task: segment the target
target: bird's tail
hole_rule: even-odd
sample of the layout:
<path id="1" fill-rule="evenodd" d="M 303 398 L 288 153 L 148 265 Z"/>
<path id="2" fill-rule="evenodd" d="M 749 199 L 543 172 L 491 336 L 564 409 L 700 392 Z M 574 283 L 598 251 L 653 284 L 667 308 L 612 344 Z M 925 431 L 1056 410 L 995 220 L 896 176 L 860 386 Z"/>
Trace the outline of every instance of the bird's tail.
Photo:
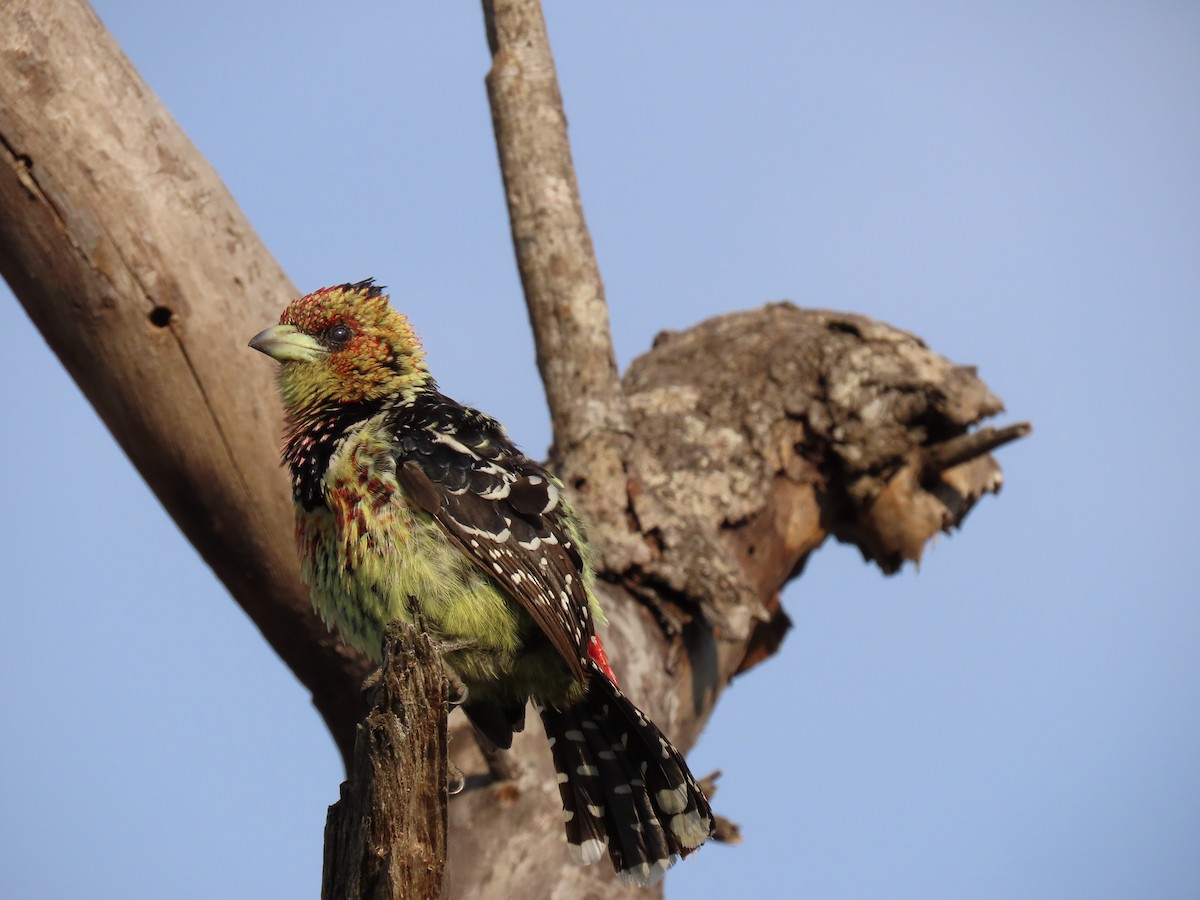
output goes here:
<path id="1" fill-rule="evenodd" d="M 682 756 L 651 721 L 593 663 L 585 698 L 566 709 L 539 707 L 552 750 L 563 806 L 569 850 L 576 863 L 589 864 L 599 859 L 606 845 L 613 864 L 623 881 L 643 886 L 655 885 L 678 859 L 686 856 L 712 835 L 713 819 L 709 804 Z"/>

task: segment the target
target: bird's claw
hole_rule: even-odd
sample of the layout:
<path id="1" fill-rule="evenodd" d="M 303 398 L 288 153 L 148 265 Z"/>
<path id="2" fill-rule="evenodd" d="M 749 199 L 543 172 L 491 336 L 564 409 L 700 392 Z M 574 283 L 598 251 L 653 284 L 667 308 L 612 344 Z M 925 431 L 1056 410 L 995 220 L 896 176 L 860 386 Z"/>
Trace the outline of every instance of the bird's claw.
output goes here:
<path id="1" fill-rule="evenodd" d="M 465 777 L 463 773 L 452 760 L 447 759 L 447 789 L 448 795 L 452 796 L 458 794 L 464 789 L 465 781 Z"/>
<path id="2" fill-rule="evenodd" d="M 378 687 L 382 681 L 383 673 L 382 667 L 375 667 L 363 680 L 360 686 L 360 692 L 365 695 L 370 693 Z"/>
<path id="3" fill-rule="evenodd" d="M 452 710 L 464 704 L 468 698 L 469 692 L 468 688 L 455 671 L 448 666 L 444 666 L 445 675 L 447 682 L 449 695 L 448 700 L 450 709 Z"/>

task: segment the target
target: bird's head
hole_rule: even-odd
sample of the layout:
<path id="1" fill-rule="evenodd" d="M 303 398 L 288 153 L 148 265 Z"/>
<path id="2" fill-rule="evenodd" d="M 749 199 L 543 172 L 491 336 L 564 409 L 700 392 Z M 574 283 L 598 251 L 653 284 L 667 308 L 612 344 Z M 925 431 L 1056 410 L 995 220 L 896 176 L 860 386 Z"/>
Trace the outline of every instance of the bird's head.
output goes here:
<path id="1" fill-rule="evenodd" d="M 248 344 L 281 363 L 279 381 L 285 407 L 292 416 L 328 406 L 378 400 L 432 383 L 419 341 L 406 317 L 391 307 L 385 294 L 371 280 L 325 288 L 291 302 L 281 316 L 280 323 L 257 334 Z"/>

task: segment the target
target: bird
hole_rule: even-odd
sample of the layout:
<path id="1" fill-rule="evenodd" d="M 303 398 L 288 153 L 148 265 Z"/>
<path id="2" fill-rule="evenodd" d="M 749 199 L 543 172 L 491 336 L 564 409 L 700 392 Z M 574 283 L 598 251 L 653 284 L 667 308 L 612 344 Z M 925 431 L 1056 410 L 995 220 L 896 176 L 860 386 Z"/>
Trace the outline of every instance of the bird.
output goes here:
<path id="1" fill-rule="evenodd" d="M 560 793 L 569 857 L 578 864 L 595 863 L 606 851 L 622 882 L 648 887 L 713 835 L 714 819 L 708 800 L 677 749 L 619 687 L 596 628 L 606 622 L 595 591 L 595 572 L 581 522 L 560 480 L 517 448 L 498 421 L 439 392 L 414 328 L 373 279 L 323 288 L 289 303 L 279 321 L 250 340 L 250 346 L 279 362 L 278 385 L 284 409 L 283 464 L 290 471 L 301 572 L 318 614 L 351 645 L 379 663 L 385 626 L 391 621 L 420 622 L 443 649 L 443 661 L 466 690 L 462 707 L 475 728 L 498 747 L 509 748 L 531 700 L 546 729 Z"/>

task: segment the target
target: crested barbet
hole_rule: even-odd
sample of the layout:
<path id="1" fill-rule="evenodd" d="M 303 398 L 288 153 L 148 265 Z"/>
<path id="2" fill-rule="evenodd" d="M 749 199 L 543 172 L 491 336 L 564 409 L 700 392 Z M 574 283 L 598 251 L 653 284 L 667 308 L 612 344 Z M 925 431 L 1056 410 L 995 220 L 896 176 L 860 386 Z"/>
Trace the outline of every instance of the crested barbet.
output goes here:
<path id="1" fill-rule="evenodd" d="M 623 881 L 652 886 L 678 858 L 688 855 L 712 835 L 713 813 L 681 754 L 618 687 L 594 626 L 604 622 L 580 523 L 555 476 L 517 449 L 498 422 L 441 394 L 427 368 L 423 350 L 406 317 L 393 309 L 381 289 L 369 280 L 322 289 L 290 303 L 278 324 L 256 335 L 249 344 L 279 362 L 279 385 L 286 414 L 283 461 L 290 470 L 302 572 L 318 613 L 352 645 L 379 662 L 384 628 L 392 620 L 412 622 L 414 607 L 467 691 L 463 709 L 478 730 L 503 749 L 523 727 L 525 704 L 532 699 L 545 725 L 559 784 L 570 857 L 579 864 L 593 863 L 606 851 Z"/>

